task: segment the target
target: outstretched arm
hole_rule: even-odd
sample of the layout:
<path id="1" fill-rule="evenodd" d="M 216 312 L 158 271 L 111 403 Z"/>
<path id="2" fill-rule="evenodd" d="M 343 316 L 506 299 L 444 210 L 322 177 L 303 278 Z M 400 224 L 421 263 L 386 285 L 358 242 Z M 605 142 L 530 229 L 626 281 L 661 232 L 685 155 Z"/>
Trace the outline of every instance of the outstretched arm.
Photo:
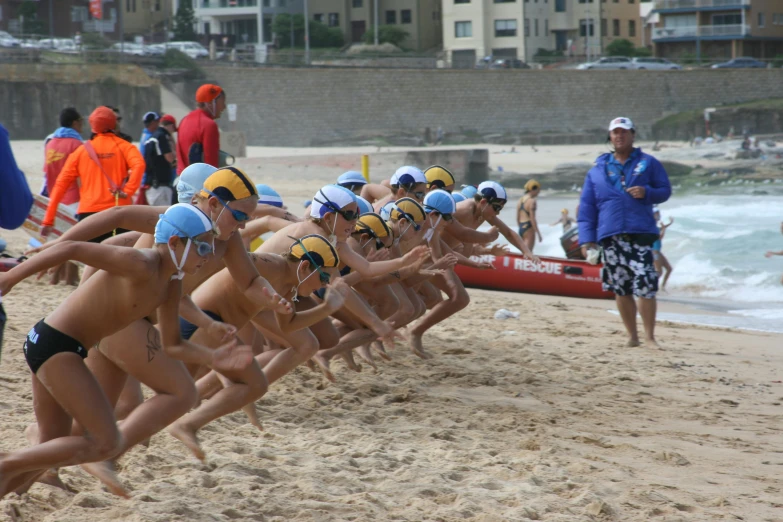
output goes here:
<path id="1" fill-rule="evenodd" d="M 262 235 L 268 232 L 276 232 L 290 225 L 293 222 L 276 216 L 268 215 L 250 221 L 246 224 L 244 229 L 240 230 L 241 237 L 253 239 Z"/>
<path id="2" fill-rule="evenodd" d="M 454 238 L 464 243 L 477 243 L 482 244 L 492 242 L 498 238 L 499 234 L 498 230 L 495 228 L 490 228 L 490 230 L 483 232 L 467 227 L 454 218 L 445 228 L 445 231 Z"/>
<path id="3" fill-rule="evenodd" d="M 145 279 L 150 271 L 155 269 L 156 260 L 145 251 L 132 248 L 91 243 L 65 241 L 52 248 L 33 257 L 18 265 L 0 278 L 0 295 L 6 294 L 17 284 L 26 278 L 39 272 L 62 264 L 67 261 L 79 261 L 89 266 L 115 274 L 119 274 L 135 279 Z"/>
<path id="4" fill-rule="evenodd" d="M 295 216 L 286 210 L 285 209 L 266 204 L 258 204 L 256 209 L 252 212 L 251 216 L 254 218 L 260 218 L 268 216 L 279 218 L 288 221 L 289 223 L 302 221 L 301 218 Z"/>
<path id="5" fill-rule="evenodd" d="M 338 253 L 342 262 L 348 266 L 350 266 L 353 271 L 357 272 L 367 279 L 393 272 L 412 263 L 420 257 L 429 255 L 429 249 L 423 246 L 416 247 L 402 257 L 397 259 L 384 261 L 369 262 L 364 258 L 352 250 L 350 246 L 345 243 L 338 243 Z"/>
<path id="6" fill-rule="evenodd" d="M 492 225 L 498 228 L 500 232 L 508 241 L 522 252 L 525 258 L 538 262 L 539 260 L 527 246 L 518 233 L 514 231 L 509 227 L 497 216 L 494 216 L 486 220 Z M 532 213 L 530 218 L 533 219 Z"/>
<path id="7" fill-rule="evenodd" d="M 342 307 L 344 303 L 344 297 L 350 289 L 341 279 L 337 279 L 336 281 L 327 287 L 323 302 L 308 310 L 291 314 L 275 314 L 279 326 L 282 332 L 287 333 L 293 332 L 310 326 L 330 316 Z"/>

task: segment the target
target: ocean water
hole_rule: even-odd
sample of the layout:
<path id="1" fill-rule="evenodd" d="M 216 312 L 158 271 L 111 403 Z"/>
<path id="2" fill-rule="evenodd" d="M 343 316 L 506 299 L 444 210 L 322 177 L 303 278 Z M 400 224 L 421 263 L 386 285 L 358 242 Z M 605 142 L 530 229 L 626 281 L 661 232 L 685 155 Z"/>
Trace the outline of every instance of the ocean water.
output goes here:
<path id="1" fill-rule="evenodd" d="M 783 251 L 783 235 L 780 230 L 783 219 L 783 196 L 771 195 L 689 195 L 673 197 L 660 207 L 664 222 L 674 217 L 674 224 L 667 229 L 663 244 L 663 252 L 674 267 L 665 292 L 658 295 L 660 299 L 686 304 L 695 309 L 694 314 L 659 314 L 659 319 L 769 331 L 783 332 L 783 256 L 764 257 L 766 250 Z M 559 239 L 562 228 L 548 226 L 559 217 L 560 208 L 567 207 L 572 213 L 577 199 L 539 198 L 539 220 L 544 238 L 536 247 L 536 254 L 563 257 Z M 516 224 L 514 208 L 504 209 L 501 216 L 507 224 Z"/>

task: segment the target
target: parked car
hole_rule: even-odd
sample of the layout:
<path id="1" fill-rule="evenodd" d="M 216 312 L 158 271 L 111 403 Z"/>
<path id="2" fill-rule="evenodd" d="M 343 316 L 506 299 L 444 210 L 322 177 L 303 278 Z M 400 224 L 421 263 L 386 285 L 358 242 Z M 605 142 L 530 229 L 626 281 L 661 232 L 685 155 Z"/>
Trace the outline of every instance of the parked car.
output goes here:
<path id="1" fill-rule="evenodd" d="M 157 56 L 165 54 L 166 49 L 164 44 L 152 44 L 146 46 L 146 52 L 150 55 Z"/>
<path id="2" fill-rule="evenodd" d="M 679 70 L 683 68 L 681 66 L 664 58 L 646 57 L 637 57 L 632 60 L 635 69 L 640 70 Z"/>
<path id="3" fill-rule="evenodd" d="M 614 57 L 608 57 L 600 58 L 598 61 L 581 64 L 576 68 L 581 70 L 602 69 L 634 69 L 635 67 L 631 59 L 627 57 L 612 56 Z"/>
<path id="4" fill-rule="evenodd" d="M 21 41 L 14 37 L 9 33 L 5 31 L 0 31 L 0 47 L 10 48 L 17 47 L 21 47 Z"/>
<path id="5" fill-rule="evenodd" d="M 52 39 L 43 39 L 38 42 L 38 47 L 42 49 L 49 49 L 58 52 L 64 52 L 69 53 L 79 51 L 73 39 L 61 38 L 54 38 Z"/>
<path id="6" fill-rule="evenodd" d="M 193 59 L 206 58 L 209 56 L 209 52 L 202 44 L 195 42 L 170 42 L 165 45 L 169 48 L 175 49 L 185 54 Z"/>
<path id="7" fill-rule="evenodd" d="M 767 63 L 748 57 L 738 57 L 722 63 L 714 64 L 710 67 L 714 69 L 727 68 L 767 68 Z"/>
<path id="8" fill-rule="evenodd" d="M 530 66 L 524 62 L 518 59 L 497 59 L 488 67 L 491 69 L 530 69 Z"/>
<path id="9" fill-rule="evenodd" d="M 146 50 L 145 46 L 140 44 L 127 42 L 123 43 L 118 42 L 112 45 L 110 49 L 114 52 L 120 52 L 124 54 L 129 54 L 135 56 L 144 56 L 148 54 Z"/>

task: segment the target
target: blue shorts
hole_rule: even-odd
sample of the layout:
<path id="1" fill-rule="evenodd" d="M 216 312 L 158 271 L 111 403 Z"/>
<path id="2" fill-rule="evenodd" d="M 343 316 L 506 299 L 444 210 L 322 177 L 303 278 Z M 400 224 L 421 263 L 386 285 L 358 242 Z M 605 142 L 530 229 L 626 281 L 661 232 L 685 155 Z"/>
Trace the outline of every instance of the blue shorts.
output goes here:
<path id="1" fill-rule="evenodd" d="M 189 340 L 198 328 L 199 327 L 193 324 L 181 317 L 180 318 L 180 332 L 182 339 Z M 201 310 L 211 318 L 216 321 L 222 322 L 222 318 L 218 315 L 210 311 L 206 310 Z"/>

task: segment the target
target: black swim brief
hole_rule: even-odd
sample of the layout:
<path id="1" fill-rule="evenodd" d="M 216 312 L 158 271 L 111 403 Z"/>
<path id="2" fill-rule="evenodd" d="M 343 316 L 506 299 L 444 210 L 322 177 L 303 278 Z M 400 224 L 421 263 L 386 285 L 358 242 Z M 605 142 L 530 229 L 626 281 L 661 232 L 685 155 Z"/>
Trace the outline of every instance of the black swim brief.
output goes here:
<path id="1" fill-rule="evenodd" d="M 181 317 L 180 318 L 180 332 L 182 339 L 189 340 L 198 328 L 199 327 L 193 324 Z M 207 310 L 201 310 L 211 318 L 216 321 L 223 322 L 221 317 L 217 314 Z"/>
<path id="2" fill-rule="evenodd" d="M 81 356 L 83 359 L 87 357 L 87 351 L 79 341 L 53 328 L 41 320 L 30 331 L 27 335 L 24 345 L 24 351 L 27 362 L 32 372 L 35 374 L 45 362 L 55 355 L 59 353 L 71 352 Z"/>

